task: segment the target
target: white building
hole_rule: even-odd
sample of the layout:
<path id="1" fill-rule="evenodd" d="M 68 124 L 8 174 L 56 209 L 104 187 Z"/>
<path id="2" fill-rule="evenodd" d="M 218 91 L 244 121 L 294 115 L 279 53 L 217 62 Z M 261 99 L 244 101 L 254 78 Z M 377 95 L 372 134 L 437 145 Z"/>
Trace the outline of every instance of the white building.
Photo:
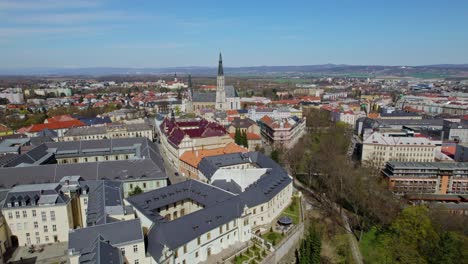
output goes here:
<path id="1" fill-rule="evenodd" d="M 441 144 L 441 141 L 434 141 L 424 137 L 411 137 L 399 134 L 374 132 L 363 141 L 362 157 L 361 159 L 363 162 L 372 163 L 369 165 L 383 167 L 387 161 L 418 162 L 433 162 L 435 159 L 436 148 L 440 148 Z"/>
<path id="2" fill-rule="evenodd" d="M 208 179 L 212 179 L 209 184 L 194 180 L 185 181 L 157 190 L 130 197 L 125 200 L 135 208 L 137 215 L 141 220 L 143 228 L 148 230 L 148 253 L 150 257 L 149 263 L 198 263 L 208 260 L 210 256 L 216 254 L 237 244 L 249 241 L 256 230 L 269 230 L 270 225 L 290 203 L 292 194 L 292 181 L 284 169 L 263 154 L 255 152 L 234 158 L 229 155 L 221 155 L 214 159 L 206 160 L 200 171 Z M 226 167 L 235 166 L 234 159 L 236 164 L 240 161 L 247 164 L 251 167 L 259 167 L 253 179 L 240 179 L 234 174 L 225 177 L 213 175 L 220 170 L 230 170 Z M 246 172 L 245 177 L 253 174 Z M 249 185 L 249 181 L 255 183 Z"/>
<path id="3" fill-rule="evenodd" d="M 75 197 L 70 197 L 64 194 L 61 189 L 62 185 L 57 183 L 45 184 L 21 185 L 13 187 L 6 197 L 2 210 L 14 240 L 13 244 L 17 244 L 21 246 L 25 246 L 45 244 L 55 242 L 64 242 L 68 241 L 68 231 L 74 228 L 75 224 L 73 220 L 72 207 L 71 201 Z"/>

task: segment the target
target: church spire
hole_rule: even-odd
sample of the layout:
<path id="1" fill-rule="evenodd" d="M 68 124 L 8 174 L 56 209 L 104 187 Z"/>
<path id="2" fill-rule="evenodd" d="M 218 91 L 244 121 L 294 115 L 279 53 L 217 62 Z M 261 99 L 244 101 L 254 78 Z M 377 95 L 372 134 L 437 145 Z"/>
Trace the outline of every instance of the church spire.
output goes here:
<path id="1" fill-rule="evenodd" d="M 222 61 L 222 56 L 220 52 L 219 57 L 218 72 L 218 76 L 222 76 L 224 75 Z"/>

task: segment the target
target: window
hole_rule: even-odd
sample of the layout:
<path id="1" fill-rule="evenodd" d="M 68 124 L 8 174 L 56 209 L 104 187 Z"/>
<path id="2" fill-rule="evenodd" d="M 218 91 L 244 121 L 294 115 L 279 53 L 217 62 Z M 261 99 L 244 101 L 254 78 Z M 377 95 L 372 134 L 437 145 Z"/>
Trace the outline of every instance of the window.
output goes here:
<path id="1" fill-rule="evenodd" d="M 89 199 L 85 198 L 83 200 L 84 205 L 87 205 L 88 204 L 88 200 Z"/>
<path id="2" fill-rule="evenodd" d="M 58 230 L 57 229 L 56 225 L 52 225 L 52 229 L 54 232 Z"/>
<path id="3" fill-rule="evenodd" d="M 222 234 L 223 233 L 223 229 L 221 225 L 219 228 L 219 233 Z"/>
<path id="4" fill-rule="evenodd" d="M 138 245 L 133 245 L 133 249 L 134 253 L 137 253 L 138 251 Z"/>
<path id="5" fill-rule="evenodd" d="M 20 218 L 20 212 L 18 211 L 15 212 L 15 217 L 18 218 Z"/>
<path id="6" fill-rule="evenodd" d="M 146 188 L 147 186 L 147 184 L 145 183 L 143 183 L 143 188 Z"/>
<path id="7" fill-rule="evenodd" d="M 9 219 L 13 219 L 13 215 L 12 212 L 8 212 L 8 217 Z"/>
<path id="8" fill-rule="evenodd" d="M 50 213 L 51 221 L 55 221 L 56 217 L 55 219 L 55 211 L 50 211 Z"/>
<path id="9" fill-rule="evenodd" d="M 21 223 L 17 223 L 17 230 L 22 230 L 22 224 Z"/>
<path id="10" fill-rule="evenodd" d="M 32 216 L 35 217 L 36 217 L 36 210 L 32 210 Z"/>
<path id="11" fill-rule="evenodd" d="M 199 254 L 198 252 L 199 251 L 195 252 L 195 257 L 198 258 Z"/>
<path id="12" fill-rule="evenodd" d="M 130 184 L 130 189 L 133 189 L 133 184 Z"/>
<path id="13" fill-rule="evenodd" d="M 25 210 L 22 211 L 23 218 L 27 218 L 27 211 Z"/>
<path id="14" fill-rule="evenodd" d="M 197 240 L 197 244 L 200 245 L 201 243 L 201 237 L 198 237 Z M 198 255 L 198 252 L 197 253 Z"/>
<path id="15" fill-rule="evenodd" d="M 139 264 L 139 260 L 137 258 L 134 262 L 134 264 Z"/>
<path id="16" fill-rule="evenodd" d="M 42 221 L 44 222 L 48 221 L 47 220 L 46 212 L 44 211 L 41 212 Z"/>
<path id="17" fill-rule="evenodd" d="M 207 240 L 210 240 L 211 239 L 211 235 L 209 231 L 207 234 Z"/>
<path id="18" fill-rule="evenodd" d="M 49 226 L 45 225 L 42 227 L 44 228 L 44 232 L 48 232 L 48 227 Z"/>
<path id="19" fill-rule="evenodd" d="M 120 248 L 121 251 L 123 256 L 125 256 L 125 248 Z"/>
<path id="20" fill-rule="evenodd" d="M 34 221 L 34 228 L 37 229 L 38 227 L 38 222 L 36 221 Z"/>
<path id="21" fill-rule="evenodd" d="M 49 236 L 45 236 L 45 241 L 48 242 L 49 240 Z"/>
<path id="22" fill-rule="evenodd" d="M 184 245 L 183 250 L 184 254 L 187 253 L 187 245 Z"/>

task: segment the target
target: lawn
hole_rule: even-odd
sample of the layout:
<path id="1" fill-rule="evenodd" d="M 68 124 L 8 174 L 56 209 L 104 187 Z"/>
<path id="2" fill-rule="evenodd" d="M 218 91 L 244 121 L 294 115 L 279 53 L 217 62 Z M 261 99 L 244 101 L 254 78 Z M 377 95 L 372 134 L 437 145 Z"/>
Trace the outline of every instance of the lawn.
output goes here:
<path id="1" fill-rule="evenodd" d="M 359 244 L 361 252 L 365 261 L 369 263 L 376 263 L 381 262 L 387 258 L 389 254 L 386 249 L 382 242 L 384 238 L 377 228 L 373 228 L 364 234 Z"/>
<path id="2" fill-rule="evenodd" d="M 263 233 L 262 238 L 263 238 L 274 245 L 277 245 L 281 240 L 283 237 L 284 236 L 280 233 L 274 232 L 269 232 L 264 234 Z"/>
<path id="3" fill-rule="evenodd" d="M 283 212 L 281 216 L 287 216 L 291 218 L 293 222 L 293 224 L 298 224 L 300 221 L 300 212 L 301 208 L 300 203 L 300 198 L 296 196 L 293 196 L 292 201 L 292 202 Z"/>

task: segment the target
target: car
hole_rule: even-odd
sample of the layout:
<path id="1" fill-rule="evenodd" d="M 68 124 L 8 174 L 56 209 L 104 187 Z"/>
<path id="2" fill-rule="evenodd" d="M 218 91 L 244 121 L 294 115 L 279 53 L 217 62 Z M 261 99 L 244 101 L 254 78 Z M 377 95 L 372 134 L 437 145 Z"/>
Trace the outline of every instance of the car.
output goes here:
<path id="1" fill-rule="evenodd" d="M 174 173 L 175 176 L 179 176 L 179 173 L 177 172 Z"/>

